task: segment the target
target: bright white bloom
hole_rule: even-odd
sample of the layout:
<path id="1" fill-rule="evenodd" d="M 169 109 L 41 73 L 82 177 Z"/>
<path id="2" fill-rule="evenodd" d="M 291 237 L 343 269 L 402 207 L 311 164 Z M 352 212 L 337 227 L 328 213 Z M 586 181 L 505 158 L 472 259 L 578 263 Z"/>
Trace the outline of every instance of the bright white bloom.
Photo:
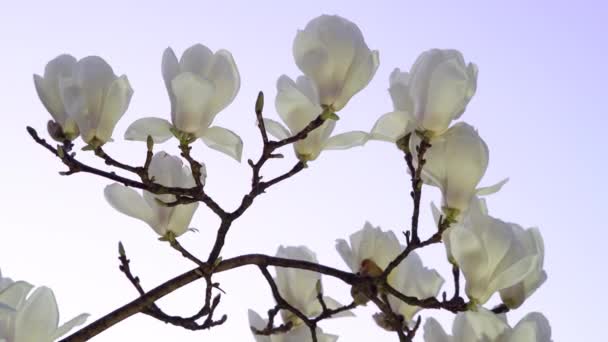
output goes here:
<path id="1" fill-rule="evenodd" d="M 294 268 L 290 268 L 276 267 L 276 284 L 282 297 L 289 303 L 309 318 L 317 316 L 322 312 L 322 308 L 317 296 L 321 286 L 321 274 L 316 272 Z M 311 250 L 304 246 L 292 247 L 293 246 L 286 247 L 280 246 L 276 255 L 277 257 L 297 260 L 301 260 L 318 263 L 316 256 Z M 281 313 L 285 322 L 290 321 L 296 325 L 303 323 L 289 311 L 283 310 Z M 324 296 L 323 298 L 328 308 L 333 309 L 343 306 L 332 297 Z M 351 312 L 344 312 L 334 316 L 334 318 L 348 316 L 352 316 Z"/>
<path id="2" fill-rule="evenodd" d="M 230 52 L 221 49 L 214 53 L 208 48 L 201 44 L 197 44 L 185 50 L 179 61 L 171 48 L 167 48 L 163 54 L 162 67 L 162 73 L 171 103 L 171 123 L 164 119 L 148 117 L 137 120 L 130 125 L 125 134 L 125 139 L 132 140 L 146 141 L 149 134 L 157 143 L 166 141 L 173 136 L 172 128 L 180 132 L 188 134 L 195 138 L 201 138 L 209 147 L 224 153 L 240 161 L 243 144 L 241 138 L 230 130 L 217 126 L 211 126 L 215 116 L 233 101 L 240 88 L 240 78 L 238 70 Z"/>
<path id="3" fill-rule="evenodd" d="M 377 70 L 379 63 L 378 51 L 370 51 L 359 28 L 353 23 L 339 16 L 322 15 L 310 21 L 304 30 L 299 30 L 293 43 L 293 53 L 296 63 L 300 70 L 316 84 L 319 96 L 320 104 L 331 107 L 335 111 L 341 110 L 351 98 L 355 94 L 367 86 Z"/>
<path id="4" fill-rule="evenodd" d="M 296 83 L 286 75 L 282 75 L 277 82 L 277 94 L 275 102 L 276 109 L 283 122 L 287 125 L 288 129 L 278 122 L 270 119 L 264 119 L 265 128 L 274 137 L 281 140 L 293 136 L 301 131 L 323 111 L 319 101 L 318 91 L 314 83 L 304 76 L 297 77 Z M 346 149 L 364 144 L 368 139 L 368 134 L 361 131 L 354 131 L 340 134 L 330 137 L 336 123 L 336 120 L 326 120 L 324 124 L 309 133 L 306 138 L 295 143 L 294 147 L 296 154 L 300 160 L 308 161 L 316 159 L 322 150 L 337 149 Z"/>
<path id="5" fill-rule="evenodd" d="M 52 60 L 46 65 L 43 78 L 37 74 L 33 75 L 36 91 L 42 103 L 53 118 L 55 122 L 61 126 L 63 133 L 63 137 L 69 140 L 73 140 L 80 134 L 76 122 L 66 111 L 62 98 L 59 85 L 60 80 L 66 78 L 72 78 L 74 70 L 77 60 L 71 55 L 64 54 L 59 56 Z"/>
<path id="6" fill-rule="evenodd" d="M 543 284 L 547 280 L 547 275 L 543 268 L 544 260 L 544 245 L 542 237 L 537 227 L 524 229 L 520 226 L 515 224 L 511 224 L 514 233 L 523 244 L 526 251 L 532 251 L 537 253 L 538 257 L 533 269 L 522 281 L 508 288 L 500 290 L 500 295 L 502 300 L 509 308 L 513 309 L 517 308 Z"/>
<path id="7" fill-rule="evenodd" d="M 74 63 L 69 56 L 62 56 L 60 62 L 54 62 L 63 66 L 52 67 L 63 71 L 56 71 L 58 81 L 53 81 L 49 74 L 48 82 L 58 82 L 60 97 L 64 107 L 66 116 L 62 117 L 59 113 L 62 109 L 53 95 L 52 87 L 53 83 L 45 86 L 45 82 L 41 80 L 36 81 L 37 85 L 50 100 L 47 100 L 55 114 L 58 122 L 72 133 L 72 120 L 76 122 L 82 138 L 86 143 L 94 147 L 100 146 L 111 140 L 112 133 L 116 124 L 126 111 L 132 97 L 133 91 L 126 76 L 117 77 L 110 66 L 101 58 L 97 56 L 86 57 Z M 68 66 L 72 66 L 72 72 L 67 72 Z"/>
<path id="8" fill-rule="evenodd" d="M 440 188 L 443 196 L 443 206 L 462 212 L 466 211 L 474 195 L 487 195 L 497 191 L 505 184 L 506 180 L 490 187 L 476 189 L 486 171 L 489 159 L 489 151 L 486 144 L 473 127 L 463 122 L 454 125 L 443 135 L 435 137 L 430 140 L 431 146 L 424 155 L 425 163 L 422 172 L 423 181 L 427 184 Z M 417 160 L 415 147 L 420 144 L 420 138 L 414 134 L 410 140 L 410 149 L 414 154 L 414 160 Z"/>
<path id="9" fill-rule="evenodd" d="M 427 268 L 423 264 L 421 259 L 416 252 L 411 252 L 399 265 L 396 269 L 395 274 L 389 281 L 390 285 L 403 294 L 421 299 L 437 296 L 444 282 L 444 280 L 436 270 Z M 389 295 L 389 300 L 392 310 L 404 316 L 407 322 L 413 321 L 414 315 L 422 308 L 409 305 L 397 298 Z"/>
<path id="10" fill-rule="evenodd" d="M 469 298 L 479 304 L 483 304 L 497 291 L 509 288 L 523 281 L 537 269 L 539 261 L 542 257 L 542 251 L 537 248 L 538 232 L 534 229 L 524 231 L 516 225 L 499 220 L 488 215 L 485 209 L 485 203 L 479 200 L 474 200 L 468 214 L 459 222 L 445 232 L 443 237 L 449 258 L 459 266 L 466 280 L 466 293 Z"/>
<path id="11" fill-rule="evenodd" d="M 126 215 L 146 222 L 157 234 L 164 236 L 170 231 L 177 236 L 181 235 L 187 231 L 191 220 L 198 206 L 198 203 L 182 204 L 175 206 L 167 207 L 158 202 L 169 203 L 175 201 L 175 196 L 169 194 L 157 195 L 143 190 L 143 196 L 136 191 L 118 183 L 114 183 L 105 187 L 104 194 L 106 199 L 113 208 Z M 182 160 L 178 157 L 172 156 L 164 152 L 158 152 L 153 157 L 149 169 L 149 175 L 154 178 L 155 182 L 167 187 L 191 188 L 196 185 L 189 167 L 183 165 Z M 206 178 L 206 170 L 203 164 L 201 171 L 201 181 L 203 185 Z"/>
<path id="12" fill-rule="evenodd" d="M 52 290 L 46 287 L 40 287 L 35 290 L 28 296 L 29 293 L 33 286 L 23 281 L 19 281 L 13 283 L 6 288 L 0 291 L 0 303 L 4 303 L 15 308 L 15 311 L 7 313 L 0 311 L 0 341 L 13 342 L 51 342 L 66 334 L 73 328 L 84 323 L 89 315 L 87 314 L 82 314 L 59 326 L 59 314 L 56 300 Z"/>
<path id="13" fill-rule="evenodd" d="M 305 325 L 300 325 L 294 327 L 287 332 L 283 333 L 268 335 L 257 335 L 254 333 L 255 342 L 311 342 L 312 340 L 310 329 Z M 259 314 L 252 310 L 248 310 L 249 323 L 251 327 L 260 330 L 264 329 L 267 324 L 267 320 L 262 318 Z M 320 342 L 333 342 L 337 341 L 338 337 L 337 335 L 325 334 L 321 328 L 316 328 L 317 340 Z"/>
<path id="14" fill-rule="evenodd" d="M 466 64 L 461 53 L 456 50 L 449 50 L 431 49 L 421 54 L 412 67 L 409 74 L 396 68 L 391 75 L 391 83 L 389 91 L 396 109 L 412 113 L 416 119 L 417 125 L 421 130 L 430 131 L 436 135 L 440 135 L 447 130 L 452 120 L 458 119 L 464 112 L 468 103 L 476 91 L 478 70 L 476 65 L 472 63 Z"/>
<path id="15" fill-rule="evenodd" d="M 551 329 L 548 321 L 541 313 L 531 313 L 527 315 L 513 328 L 509 327 L 504 318 L 480 307 L 477 311 L 470 311 L 458 313 L 453 323 L 452 332 L 452 336 L 447 335 L 439 323 L 434 318 L 428 318 L 424 326 L 424 342 L 552 342 L 551 337 Z"/>
<path id="16" fill-rule="evenodd" d="M 453 336 L 448 336 L 439 323 L 433 318 L 428 318 L 424 325 L 424 342 L 498 342 L 502 336 L 506 334 L 509 328 L 507 324 L 496 315 L 490 311 L 479 307 L 477 311 L 471 311 L 461 312 L 457 314 L 454 320 L 452 330 Z"/>
<path id="17" fill-rule="evenodd" d="M 366 275 L 377 276 L 387 267 L 389 263 L 397 257 L 403 248 L 395 235 L 392 231 L 382 231 L 379 226 L 375 228 L 367 221 L 363 228 L 350 236 L 350 247 L 346 240 L 342 239 L 336 240 L 336 248 L 341 257 L 353 272 L 359 272 Z M 395 274 L 394 270 L 391 275 Z"/>

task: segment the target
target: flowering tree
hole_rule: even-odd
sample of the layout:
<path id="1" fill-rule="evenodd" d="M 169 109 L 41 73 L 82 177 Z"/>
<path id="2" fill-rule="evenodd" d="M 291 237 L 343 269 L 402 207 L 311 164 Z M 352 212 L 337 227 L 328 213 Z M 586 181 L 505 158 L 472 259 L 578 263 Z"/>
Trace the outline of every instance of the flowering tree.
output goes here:
<path id="1" fill-rule="evenodd" d="M 276 303 L 264 317 L 250 309 L 249 314 L 250 327 L 256 341 L 336 341 L 338 336 L 323 331 L 318 325 L 322 320 L 352 315 L 358 306 L 369 305 L 378 309 L 373 318 L 379 327 L 395 333 L 400 341 L 412 341 L 422 325 L 422 316 L 433 313 L 429 309 L 448 310 L 456 315 L 450 336 L 434 318 L 427 318 L 422 330 L 425 342 L 472 341 L 551 341 L 550 325 L 541 313 L 530 313 L 514 326 L 507 324 L 506 313 L 519 307 L 547 279 L 543 267 L 544 245 L 538 229 L 522 227 L 491 216 L 482 197 L 499 191 L 505 180 L 488 187 L 478 187 L 488 166 L 489 149 L 474 127 L 459 120 L 476 90 L 477 67 L 455 50 L 429 50 L 420 55 L 408 73 L 396 68 L 390 76 L 389 92 L 395 110 L 380 116 L 371 130 L 331 135 L 350 99 L 365 88 L 379 67 L 379 53 L 369 49 L 358 26 L 341 17 L 323 15 L 314 19 L 295 36 L 293 47 L 295 62 L 304 75 L 293 79 L 285 75 L 278 78 L 275 106 L 282 122 L 264 117 L 264 95 L 260 92 L 254 108 L 263 147 L 257 160 L 247 160 L 252 173 L 251 187 L 235 210 L 227 211 L 205 192 L 206 170 L 204 163 L 193 158 L 190 152 L 198 138 L 211 148 L 240 161 L 244 143 L 234 131 L 213 125 L 214 118 L 235 99 L 240 87 L 240 75 L 231 54 L 223 49 L 215 52 L 200 44 L 188 48 L 179 59 L 169 47 L 162 56 L 162 73 L 171 104 L 170 120 L 152 117 L 135 120 L 125 132 L 124 139 L 145 142 L 146 152 L 144 165 L 132 166 L 107 155 L 103 145 L 111 142 L 115 125 L 127 110 L 133 91 L 126 76 L 117 77 L 111 67 L 101 58 L 93 55 L 79 60 L 64 54 L 48 62 L 43 76 L 34 75 L 34 83 L 40 99 L 53 118 L 46 127 L 53 143 L 41 137 L 33 127 L 26 128 L 34 141 L 59 158 L 68 169 L 61 174 L 90 173 L 112 182 L 103 190 L 107 202 L 119 212 L 142 221 L 196 267 L 150 290 L 145 290 L 131 268 L 123 244 L 119 244 L 120 269 L 141 296 L 71 334 L 61 341 L 86 341 L 134 314 L 142 313 L 169 324 L 192 330 L 210 329 L 225 322 L 228 316 L 215 313 L 221 303 L 221 286 L 213 276 L 249 265 L 257 266 Z M 360 147 L 370 140 L 386 141 L 401 151 L 411 179 L 413 210 L 409 229 L 401 236 L 390 230 L 383 230 L 367 222 L 347 240 L 336 240 L 336 249 L 350 271 L 318 263 L 315 253 L 305 246 L 279 246 L 276 255 L 248 254 L 222 259 L 222 250 L 232 224 L 248 210 L 256 198 L 279 183 L 312 166 L 323 150 Z M 53 341 L 86 322 L 86 313 L 59 326 L 59 315 L 53 291 L 45 287 L 35 288 L 26 282 L 0 277 L 0 342 Z M 180 245 L 179 237 L 191 230 L 190 223 L 201 202 L 221 219 L 213 246 L 203 259 Z M 205 297 L 197 314 L 187 317 L 168 314 L 155 303 L 160 298 L 199 279 L 206 283 Z M 446 280 L 438 272 L 425 266 L 417 250 L 442 242 L 445 246 L 447 260 L 452 266 L 453 293 L 440 292 Z M 436 224 L 432 234 L 423 237 L 418 230 L 423 185 L 440 188 L 442 199 L 441 207 L 431 206 Z M 278 150 L 292 144 L 298 162 L 277 177 L 265 179 L 261 173 L 267 161 L 284 157 Z M 343 304 L 325 294 L 321 276 L 335 277 L 351 287 L 352 302 Z M 102 159 L 110 169 L 98 169 L 78 160 L 74 141 L 80 136 L 85 150 Z M 174 137 L 179 142 L 180 157 L 154 149 Z M 503 303 L 493 308 L 483 307 L 492 295 L 498 292 Z M 116 169 L 129 173 L 132 177 L 117 175 Z"/>

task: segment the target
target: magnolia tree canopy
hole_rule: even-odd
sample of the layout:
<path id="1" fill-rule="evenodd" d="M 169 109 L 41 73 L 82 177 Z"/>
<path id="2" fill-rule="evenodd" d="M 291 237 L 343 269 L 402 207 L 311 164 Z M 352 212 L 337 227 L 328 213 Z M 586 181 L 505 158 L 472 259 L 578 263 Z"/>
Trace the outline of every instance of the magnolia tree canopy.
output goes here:
<path id="1" fill-rule="evenodd" d="M 190 330 L 212 329 L 226 321 L 228 316 L 218 314 L 223 291 L 213 275 L 223 272 L 236 272 L 244 265 L 256 265 L 277 305 L 271 308 L 249 308 L 249 328 L 255 341 L 337 341 L 341 332 L 322 329 L 321 321 L 355 315 L 359 306 L 375 307 L 376 315 L 356 319 L 373 319 L 381 329 L 391 331 L 399 341 L 412 341 L 418 333 L 426 342 L 551 342 L 551 326 L 541 313 L 531 312 L 514 325 L 508 321 L 509 311 L 519 308 L 545 281 L 543 239 L 538 228 L 526 228 L 491 215 L 484 197 L 499 191 L 506 179 L 492 184 L 483 178 L 489 163 L 489 148 L 477 130 L 461 119 L 477 88 L 478 67 L 456 50 L 433 49 L 422 52 L 408 72 L 395 67 L 387 84 L 394 111 L 379 114 L 373 127 L 334 135 L 341 116 L 348 121 L 349 101 L 365 89 L 380 65 L 379 51 L 370 49 L 357 25 L 342 17 L 323 15 L 312 20 L 294 36 L 293 57 L 302 74 L 278 77 L 274 105 L 279 119 L 267 114 L 264 94 L 260 92 L 253 108 L 263 147 L 258 159 L 246 161 L 252 172 L 251 188 L 234 211 L 226 210 L 205 192 L 207 168 L 190 154 L 199 138 L 206 146 L 241 162 L 244 142 L 234 129 L 214 125 L 215 118 L 237 97 L 241 82 L 237 63 L 228 50 L 213 51 L 201 43 L 191 46 L 179 56 L 169 47 L 162 55 L 162 75 L 171 105 L 170 116 L 141 118 L 131 123 L 124 134 L 124 140 L 141 141 L 146 157 L 143 165 L 131 166 L 110 156 L 103 147 L 120 139 L 113 129 L 129 107 L 133 92 L 126 75 L 118 76 L 105 60 L 95 55 L 78 59 L 65 53 L 48 62 L 42 75 L 33 75 L 38 96 L 52 117 L 47 130 L 52 141 L 27 127 L 33 140 L 58 158 L 68 168 L 62 174 L 91 173 L 103 179 L 105 200 L 117 211 L 134 219 L 133 225 L 145 225 L 196 267 L 147 292 L 131 268 L 123 244 L 119 244 L 120 269 L 141 296 L 92 323 L 86 313 L 62 323 L 52 289 L 0 276 L 0 342 L 84 341 L 141 312 L 161 321 Z M 361 229 L 334 244 L 345 265 L 320 265 L 315 252 L 305 246 L 279 246 L 275 255 L 249 254 L 222 258 L 222 251 L 230 228 L 261 194 L 305 169 L 314 173 L 314 161 L 326 150 L 342 150 L 364 145 L 371 140 L 387 142 L 386 147 L 400 150 L 411 179 L 412 215 L 406 231 L 377 227 L 369 222 L 361 222 Z M 195 229 L 189 225 L 198 208 L 206 205 L 220 220 L 214 243 L 206 256 L 198 256 L 181 246 L 179 237 Z M 194 281 L 204 281 L 206 290 L 199 312 L 191 316 L 168 315 L 155 301 Z M 418 251 L 436 243 L 445 245 L 445 261 L 451 265 L 452 273 L 444 276 L 423 261 Z M 291 151 L 277 151 L 291 144 L 298 162 L 274 178 L 261 177 L 265 163 Z M 344 304 L 326 294 L 322 276 L 337 278 L 350 287 L 351 301 Z M 78 145 L 103 160 L 109 169 L 97 169 L 79 160 Z M 426 186 L 438 188 L 443 196 L 440 204 L 421 205 L 421 192 Z M 419 233 L 420 211 L 431 210 L 436 222 L 431 234 Z M 434 308 L 455 314 L 452 329 L 442 327 L 433 317 Z M 164 144 L 178 143 L 181 153 L 178 157 L 160 150 Z M 498 293 L 503 304 L 487 308 L 487 301 Z M 443 290 L 447 282 L 455 284 L 453 294 Z M 127 178 L 112 170 L 130 174 Z"/>

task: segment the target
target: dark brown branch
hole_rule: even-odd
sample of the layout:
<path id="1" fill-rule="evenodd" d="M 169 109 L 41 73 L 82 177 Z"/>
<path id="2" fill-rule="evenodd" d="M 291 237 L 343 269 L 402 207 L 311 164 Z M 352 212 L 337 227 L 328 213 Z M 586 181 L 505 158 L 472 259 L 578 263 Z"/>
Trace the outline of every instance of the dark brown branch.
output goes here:
<path id="1" fill-rule="evenodd" d="M 109 172 L 97 169 L 81 162 L 76 159 L 74 154 L 66 153 L 65 149 L 61 145 L 56 148 L 46 142 L 46 140 L 39 137 L 35 129 L 28 126 L 27 130 L 34 141 L 45 148 L 60 159 L 68 167 L 68 171 L 61 172 L 62 175 L 69 175 L 80 172 L 93 174 L 125 185 L 131 187 L 148 191 L 155 194 L 172 194 L 176 196 L 178 202 L 169 205 L 185 204 L 200 201 L 204 203 L 215 213 L 220 217 L 225 217 L 227 214 L 217 203 L 197 187 L 189 188 L 166 187 L 154 182 L 144 183 L 120 176 L 113 172 Z"/>

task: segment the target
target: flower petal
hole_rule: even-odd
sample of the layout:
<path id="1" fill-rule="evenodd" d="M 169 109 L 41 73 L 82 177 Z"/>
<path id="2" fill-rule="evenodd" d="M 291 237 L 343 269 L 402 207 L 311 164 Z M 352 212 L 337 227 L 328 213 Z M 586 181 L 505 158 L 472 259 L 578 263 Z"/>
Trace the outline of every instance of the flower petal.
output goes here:
<path id="1" fill-rule="evenodd" d="M 161 67 L 163 79 L 170 99 L 172 120 L 173 121 L 175 120 L 176 100 L 173 91 L 171 83 L 174 78 L 179 74 L 180 68 L 179 63 L 176 56 L 174 52 L 171 48 L 167 48 L 164 52 L 162 58 L 162 62 Z"/>
<path id="2" fill-rule="evenodd" d="M 59 320 L 59 314 L 56 300 L 52 290 L 43 286 L 36 289 L 27 299 L 23 307 L 18 310 L 15 320 L 15 341 L 50 341 L 57 328 Z"/>
<path id="3" fill-rule="evenodd" d="M 59 338 L 67 333 L 72 329 L 77 326 L 84 324 L 90 315 L 88 314 L 80 314 L 62 325 L 56 330 L 54 334 L 52 339 L 54 340 Z"/>
<path id="4" fill-rule="evenodd" d="M 240 88 L 240 76 L 235 62 L 231 53 L 226 50 L 218 50 L 214 55 L 211 61 L 206 77 L 214 83 L 215 89 L 214 97 L 213 98 L 208 109 L 210 113 L 217 114 L 232 102 L 236 96 Z"/>
<path id="5" fill-rule="evenodd" d="M 274 137 L 279 140 L 283 140 L 288 138 L 292 135 L 291 134 L 282 124 L 277 121 L 270 119 L 264 118 L 263 120 L 266 131 L 272 135 Z"/>
<path id="6" fill-rule="evenodd" d="M 164 119 L 153 117 L 144 117 L 146 118 L 141 118 L 133 122 L 127 129 L 124 136 L 126 140 L 142 141 L 146 142 L 149 135 L 153 138 L 154 143 L 162 143 L 173 137 L 171 130 L 172 126 L 170 122 Z"/>
<path id="7" fill-rule="evenodd" d="M 357 146 L 362 146 L 367 142 L 369 138 L 369 134 L 365 132 L 361 131 L 352 131 L 333 136 L 326 140 L 325 144 L 323 149 L 328 150 L 339 150 L 348 149 Z"/>
<path id="8" fill-rule="evenodd" d="M 335 247 L 338 252 L 344 261 L 350 269 L 354 272 L 358 272 L 359 267 L 354 260 L 354 254 L 346 240 L 342 239 L 337 239 Z"/>
<path id="9" fill-rule="evenodd" d="M 452 337 L 448 336 L 438 321 L 433 318 L 427 318 L 423 327 L 424 333 L 424 342 L 452 342 Z"/>
<path id="10" fill-rule="evenodd" d="M 215 126 L 207 129 L 201 137 L 205 144 L 211 148 L 226 154 L 240 162 L 242 154 L 243 144 L 242 139 L 235 133 L 225 128 Z"/>
<path id="11" fill-rule="evenodd" d="M 184 204 L 175 206 L 171 212 L 169 220 L 167 229 L 173 232 L 177 236 L 179 236 L 186 232 L 188 229 L 193 216 L 198 206 L 198 203 L 192 203 L 188 204 Z"/>
<path id="12" fill-rule="evenodd" d="M 476 191 L 477 196 L 484 196 L 488 195 L 493 194 L 501 190 L 501 189 L 509 180 L 509 178 L 506 178 L 501 181 L 491 186 L 478 188 Z"/>
<path id="13" fill-rule="evenodd" d="M 379 65 L 379 55 L 378 51 L 372 51 L 369 55 L 364 58 L 362 62 L 357 65 L 352 65 L 346 78 L 344 81 L 344 86 L 340 97 L 334 102 L 333 106 L 335 111 L 341 110 L 353 96 L 367 86 L 375 74 Z"/>
<path id="14" fill-rule="evenodd" d="M 143 221 L 152 226 L 156 220 L 156 215 L 152 208 L 148 205 L 139 193 L 132 189 L 117 183 L 113 183 L 113 184 L 106 186 L 104 190 L 104 195 L 108 203 L 116 210 L 126 215 Z"/>
<path id="15" fill-rule="evenodd" d="M 176 99 L 175 117 L 173 123 L 178 130 L 189 133 L 194 133 L 207 128 L 211 121 L 207 111 L 207 106 L 213 97 L 215 89 L 213 83 L 191 72 L 183 72 L 173 79 L 171 84 L 174 95 Z"/>
<path id="16" fill-rule="evenodd" d="M 0 292 L 0 302 L 5 304 L 12 308 L 19 309 L 19 307 L 23 305 L 27 295 L 34 286 L 24 281 L 16 281 Z"/>
<path id="17" fill-rule="evenodd" d="M 377 120 L 372 129 L 370 135 L 370 139 L 381 140 L 394 143 L 400 138 L 404 136 L 415 128 L 415 125 L 412 125 L 413 119 L 409 113 L 402 111 L 393 111 L 395 112 L 390 112 L 383 115 Z"/>
<path id="18" fill-rule="evenodd" d="M 103 107 L 97 128 L 97 138 L 106 143 L 110 139 L 115 126 L 119 119 L 123 116 L 127 109 L 133 94 L 133 90 L 126 76 L 123 75 L 115 80 L 110 86 L 108 90 L 103 103 Z"/>

